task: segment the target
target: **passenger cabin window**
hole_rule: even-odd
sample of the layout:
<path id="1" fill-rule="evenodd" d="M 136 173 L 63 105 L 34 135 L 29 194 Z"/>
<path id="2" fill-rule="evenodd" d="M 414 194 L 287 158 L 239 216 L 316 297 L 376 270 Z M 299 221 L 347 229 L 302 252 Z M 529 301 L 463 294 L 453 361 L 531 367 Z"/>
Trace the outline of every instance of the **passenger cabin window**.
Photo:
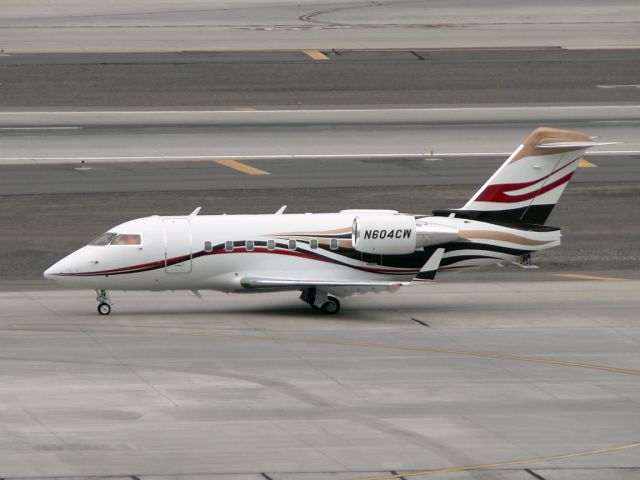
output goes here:
<path id="1" fill-rule="evenodd" d="M 137 234 L 118 234 L 116 238 L 109 245 L 119 245 L 138 246 L 142 244 L 141 239 L 141 235 Z"/>
<path id="2" fill-rule="evenodd" d="M 89 245 L 98 246 L 104 246 L 109 244 L 119 235 L 116 233 L 110 232 L 106 232 L 99 236 L 89 243 Z"/>
<path id="3" fill-rule="evenodd" d="M 313 249 L 317 249 L 318 247 L 318 241 L 317 239 L 314 239 L 310 240 L 310 248 Z"/>
<path id="4" fill-rule="evenodd" d="M 212 242 L 210 241 L 205 241 L 204 246 L 205 253 L 206 252 L 211 252 L 212 250 Z"/>
<path id="5" fill-rule="evenodd" d="M 246 246 L 246 250 L 249 251 L 249 252 L 254 250 L 254 241 L 252 240 L 247 240 L 245 246 Z"/>
<path id="6" fill-rule="evenodd" d="M 330 241 L 330 246 L 331 250 L 337 250 L 338 248 L 338 240 L 334 238 L 333 237 Z"/>
<path id="7" fill-rule="evenodd" d="M 288 242 L 288 248 L 291 250 L 296 250 L 297 246 L 296 244 L 296 240 L 294 239 L 290 239 Z"/>
<path id="8" fill-rule="evenodd" d="M 267 241 L 267 249 L 271 251 L 275 250 L 276 245 L 274 239 L 273 241 L 272 239 Z"/>
<path id="9" fill-rule="evenodd" d="M 233 251 L 234 245 L 232 241 L 226 241 L 225 244 L 225 251 L 229 252 Z"/>

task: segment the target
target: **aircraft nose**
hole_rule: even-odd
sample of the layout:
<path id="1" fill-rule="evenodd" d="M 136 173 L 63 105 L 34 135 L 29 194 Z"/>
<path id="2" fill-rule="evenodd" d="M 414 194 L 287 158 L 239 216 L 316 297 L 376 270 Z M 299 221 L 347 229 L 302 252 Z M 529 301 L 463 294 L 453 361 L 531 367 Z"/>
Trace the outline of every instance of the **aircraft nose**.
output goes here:
<path id="1" fill-rule="evenodd" d="M 51 279 L 53 272 L 52 268 L 50 267 L 43 272 L 43 277 L 46 279 Z"/>
<path id="2" fill-rule="evenodd" d="M 60 262 L 57 262 L 57 263 L 53 265 L 44 271 L 43 274 L 44 278 L 48 280 L 55 280 L 56 278 L 56 274 L 60 272 L 60 270 L 58 266 Z"/>

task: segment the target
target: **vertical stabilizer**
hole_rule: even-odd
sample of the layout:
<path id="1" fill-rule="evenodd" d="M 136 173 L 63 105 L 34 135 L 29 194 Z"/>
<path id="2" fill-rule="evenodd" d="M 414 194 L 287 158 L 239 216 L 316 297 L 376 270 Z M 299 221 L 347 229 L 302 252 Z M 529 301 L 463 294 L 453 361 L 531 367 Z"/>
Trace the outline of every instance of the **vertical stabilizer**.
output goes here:
<path id="1" fill-rule="evenodd" d="M 497 223 L 511 223 L 544 224 L 574 173 L 581 157 L 589 147 L 610 144 L 593 142 L 591 137 L 581 133 L 545 127 L 541 127 L 533 131 L 505 162 L 461 209 L 449 212 L 480 220 Z"/>

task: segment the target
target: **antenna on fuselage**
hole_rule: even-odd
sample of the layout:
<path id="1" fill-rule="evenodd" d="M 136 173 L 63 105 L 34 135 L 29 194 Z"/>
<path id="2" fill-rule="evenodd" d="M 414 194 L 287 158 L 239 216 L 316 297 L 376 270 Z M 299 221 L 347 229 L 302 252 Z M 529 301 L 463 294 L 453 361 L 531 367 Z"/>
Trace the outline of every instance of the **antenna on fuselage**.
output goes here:
<path id="1" fill-rule="evenodd" d="M 198 214 L 202 208 L 200 205 L 199 207 L 198 207 L 192 211 L 190 215 L 188 216 L 194 216 L 198 215 Z"/>
<path id="2" fill-rule="evenodd" d="M 283 213 L 287 207 L 287 205 L 284 205 L 274 213 L 277 215 L 279 215 L 283 214 Z"/>

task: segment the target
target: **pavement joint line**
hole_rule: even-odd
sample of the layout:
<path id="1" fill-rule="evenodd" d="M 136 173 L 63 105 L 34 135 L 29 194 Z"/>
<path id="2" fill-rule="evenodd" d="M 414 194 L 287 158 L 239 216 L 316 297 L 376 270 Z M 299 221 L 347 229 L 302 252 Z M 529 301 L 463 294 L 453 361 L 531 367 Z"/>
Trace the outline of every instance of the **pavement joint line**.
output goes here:
<path id="1" fill-rule="evenodd" d="M 583 158 L 579 160 L 578 167 L 583 168 L 596 168 L 599 166 Z"/>
<path id="2" fill-rule="evenodd" d="M 393 470 L 388 471 L 393 475 L 399 475 L 397 471 Z M 398 476 L 400 477 L 396 477 L 400 480 L 405 480 L 407 479 L 403 476 Z"/>
<path id="3" fill-rule="evenodd" d="M 608 281 L 624 281 L 628 279 L 623 278 L 603 276 L 587 275 L 583 274 L 561 273 L 557 273 L 555 274 L 551 274 L 552 276 L 575 279 L 580 280 L 585 280 Z"/>
<path id="4" fill-rule="evenodd" d="M 526 472 L 538 480 L 546 480 L 544 477 L 538 474 L 530 469 L 524 469 L 525 473 Z"/>
<path id="5" fill-rule="evenodd" d="M 255 168 L 232 159 L 223 159 L 219 160 L 216 160 L 213 162 L 239 171 L 245 173 L 249 175 L 269 175 L 269 172 Z"/>
<path id="6" fill-rule="evenodd" d="M 322 61 L 329 60 L 329 58 L 325 54 L 318 50 L 314 49 L 307 49 L 301 51 L 314 60 Z"/>
<path id="7" fill-rule="evenodd" d="M 640 442 L 634 442 L 597 449 L 581 451 L 569 453 L 544 456 L 533 457 L 508 461 L 485 464 L 479 464 L 419 471 L 406 472 L 402 472 L 395 475 L 379 475 L 364 477 L 358 477 L 353 480 L 398 480 L 403 477 L 407 478 L 412 477 L 424 477 L 451 473 L 466 472 L 517 465 L 522 465 L 568 459 L 587 456 L 607 453 L 611 453 L 640 446 Z"/>

